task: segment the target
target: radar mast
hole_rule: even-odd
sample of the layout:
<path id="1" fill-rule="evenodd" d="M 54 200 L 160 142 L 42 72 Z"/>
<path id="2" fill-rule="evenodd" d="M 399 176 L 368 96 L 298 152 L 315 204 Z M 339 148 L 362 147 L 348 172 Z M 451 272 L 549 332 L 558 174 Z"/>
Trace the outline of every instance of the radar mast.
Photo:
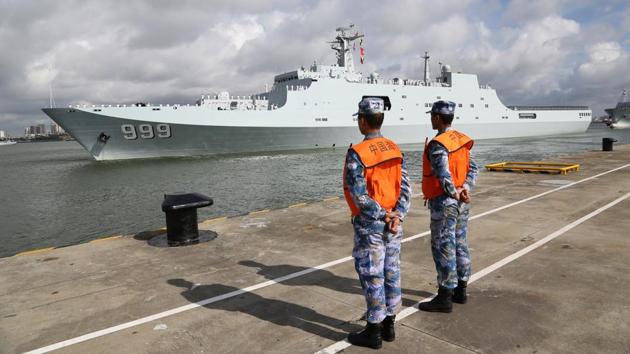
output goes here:
<path id="1" fill-rule="evenodd" d="M 428 60 L 429 62 L 430 56 L 429 57 L 428 52 L 425 51 L 425 55 L 422 57 L 420 58 L 424 59 L 424 75 L 423 80 L 425 85 L 427 85 L 430 80 L 430 74 Z"/>
<path id="2" fill-rule="evenodd" d="M 624 103 L 628 102 L 627 90 L 624 89 L 619 99 L 619 103 Z"/>
<path id="3" fill-rule="evenodd" d="M 334 41 L 329 42 L 333 50 L 336 51 L 337 63 L 338 67 L 344 67 L 349 72 L 354 72 L 353 54 L 351 48 L 353 42 L 358 39 L 364 37 L 364 34 L 355 29 L 355 24 L 351 24 L 347 27 L 340 27 L 336 29 L 337 35 Z"/>

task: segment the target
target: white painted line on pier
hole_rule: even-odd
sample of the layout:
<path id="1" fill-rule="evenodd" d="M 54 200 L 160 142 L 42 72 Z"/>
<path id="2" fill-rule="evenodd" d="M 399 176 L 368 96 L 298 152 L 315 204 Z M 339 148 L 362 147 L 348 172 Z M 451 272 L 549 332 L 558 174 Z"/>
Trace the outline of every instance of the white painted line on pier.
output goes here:
<path id="1" fill-rule="evenodd" d="M 352 255 L 311 268 L 306 269 L 264 282 L 217 296 L 179 307 L 149 316 L 108 328 L 90 333 L 44 347 L 27 352 L 24 354 L 39 353 L 45 353 L 113 333 L 170 316 L 196 308 L 240 295 L 245 293 L 250 292 L 311 273 L 315 271 L 331 267 L 352 260 Z"/>
<path id="2" fill-rule="evenodd" d="M 594 211 L 550 234 L 530 245 L 477 272 L 470 277 L 469 283 L 472 283 L 480 279 L 498 269 L 525 255 L 549 242 L 586 221 L 630 197 L 630 192 L 623 196 Z M 315 353 L 317 354 L 333 354 L 352 346 L 347 340 L 342 340 L 331 345 Z M 395 317 L 397 321 L 401 320 L 419 311 L 418 307 L 420 303 L 430 301 L 436 294 L 432 296 L 424 299 L 412 306 L 404 309 Z"/>
<path id="3" fill-rule="evenodd" d="M 605 175 L 625 168 L 630 167 L 630 164 L 627 164 L 616 168 L 593 176 L 580 180 L 555 188 L 547 191 L 509 204 L 478 214 L 476 214 L 470 217 L 469 220 L 474 220 L 500 211 L 544 196 L 573 186 L 582 183 L 592 180 Z M 403 240 L 402 242 L 408 242 L 427 235 L 430 234 L 430 230 L 422 233 L 412 236 Z"/>
<path id="4" fill-rule="evenodd" d="M 90 333 L 53 344 L 27 352 L 27 354 L 32 353 L 45 353 L 66 347 L 123 330 L 156 320 L 167 317 L 212 303 L 220 301 L 263 288 L 288 280 L 296 278 L 313 272 L 331 267 L 352 260 L 353 256 L 349 256 L 297 272 L 293 273 L 248 287 L 179 307 L 132 321 Z M 494 213 L 505 209 L 546 195 L 602 176 L 630 166 L 630 163 L 616 168 L 560 187 L 559 187 L 522 200 L 499 207 L 471 217 L 470 219 L 474 219 Z M 407 238 L 401 242 L 407 242 L 430 234 L 430 230 Z"/>

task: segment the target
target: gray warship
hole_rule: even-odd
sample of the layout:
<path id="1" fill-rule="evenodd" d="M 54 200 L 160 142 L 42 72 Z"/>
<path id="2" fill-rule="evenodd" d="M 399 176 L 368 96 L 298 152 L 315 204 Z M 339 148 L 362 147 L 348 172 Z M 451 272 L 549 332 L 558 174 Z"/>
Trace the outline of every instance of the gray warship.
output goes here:
<path id="1" fill-rule="evenodd" d="M 627 90 L 623 90 L 621 95 L 615 108 L 609 108 L 604 111 L 608 114 L 608 118 L 605 121 L 608 126 L 612 129 L 630 129 L 630 102 L 628 98 Z"/>
<path id="2" fill-rule="evenodd" d="M 426 112 L 434 101 L 442 99 L 457 102 L 455 123 L 458 128 L 476 139 L 522 137 L 584 132 L 590 123 L 591 110 L 585 106 L 504 106 L 493 87 L 479 83 L 476 75 L 453 71 L 449 65 L 441 65 L 437 76 L 432 79 L 429 68 L 429 54 L 424 55 L 424 72 L 420 79 L 395 78 L 385 79 L 375 72 L 365 74 L 356 69 L 353 57 L 357 39 L 360 43 L 365 35 L 352 26 L 337 28 L 330 48 L 336 52 L 337 62 L 332 65 L 321 65 L 317 63 L 275 76 L 273 85 L 269 91 L 246 96 L 234 96 L 225 91 L 209 95 L 204 94 L 193 104 L 144 104 L 72 105 L 66 108 L 43 108 L 44 112 L 82 145 L 95 160 L 104 160 L 290 150 L 325 148 L 348 146 L 361 140 L 354 113 L 360 100 L 366 96 L 377 96 L 385 99 L 387 112 L 383 129 L 384 134 L 400 144 L 420 143 L 433 134 Z"/>

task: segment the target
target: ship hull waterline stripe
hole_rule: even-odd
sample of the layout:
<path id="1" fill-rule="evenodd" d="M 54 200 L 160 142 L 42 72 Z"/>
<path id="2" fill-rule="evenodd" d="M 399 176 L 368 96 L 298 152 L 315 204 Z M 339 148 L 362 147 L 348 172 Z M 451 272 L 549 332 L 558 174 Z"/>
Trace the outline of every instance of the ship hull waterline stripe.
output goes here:
<path id="1" fill-rule="evenodd" d="M 510 255 L 491 265 L 472 275 L 469 280 L 469 284 L 474 282 L 514 261 L 560 236 L 590 219 L 630 197 L 630 193 L 627 193 L 623 196 L 618 198 L 604 206 L 594 211 L 550 234 L 530 245 Z M 333 354 L 352 346 L 346 339 L 335 343 L 315 353 L 317 354 Z M 397 322 L 413 314 L 420 311 L 418 307 L 420 303 L 427 302 L 434 298 L 437 294 L 426 298 L 415 304 L 414 306 L 408 307 L 399 312 L 396 318 Z"/>
<path id="2" fill-rule="evenodd" d="M 117 332 L 149 322 L 167 317 L 196 308 L 237 296 L 289 280 L 320 270 L 326 269 L 352 260 L 353 256 L 348 256 L 310 268 L 273 279 L 241 289 L 186 305 L 145 317 L 100 330 L 56 343 L 27 352 L 26 354 L 45 353 Z M 470 220 L 476 219 L 544 196 L 605 175 L 625 168 L 630 167 L 630 164 L 621 166 L 581 180 L 576 181 L 506 205 L 472 216 Z M 401 242 L 408 242 L 429 235 L 430 231 L 425 232 L 406 238 Z"/>

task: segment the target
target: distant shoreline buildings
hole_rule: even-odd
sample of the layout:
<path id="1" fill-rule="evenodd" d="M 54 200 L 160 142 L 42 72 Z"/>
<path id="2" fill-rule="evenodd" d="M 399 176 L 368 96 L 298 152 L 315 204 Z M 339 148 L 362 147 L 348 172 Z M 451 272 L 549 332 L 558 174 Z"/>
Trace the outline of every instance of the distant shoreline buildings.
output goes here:
<path id="1" fill-rule="evenodd" d="M 13 136 L 4 130 L 0 130 L 0 141 L 14 140 L 20 142 L 56 141 L 60 141 L 75 140 L 58 125 L 59 124 L 53 123 L 48 125 L 42 124 L 31 125 L 24 128 L 23 132 L 23 136 L 19 137 L 17 136 Z"/>
<path id="2" fill-rule="evenodd" d="M 49 124 L 49 129 L 47 129 L 47 125 L 43 124 L 32 125 L 24 128 L 24 138 L 31 139 L 39 137 L 47 137 L 64 135 L 65 131 L 56 123 Z"/>

